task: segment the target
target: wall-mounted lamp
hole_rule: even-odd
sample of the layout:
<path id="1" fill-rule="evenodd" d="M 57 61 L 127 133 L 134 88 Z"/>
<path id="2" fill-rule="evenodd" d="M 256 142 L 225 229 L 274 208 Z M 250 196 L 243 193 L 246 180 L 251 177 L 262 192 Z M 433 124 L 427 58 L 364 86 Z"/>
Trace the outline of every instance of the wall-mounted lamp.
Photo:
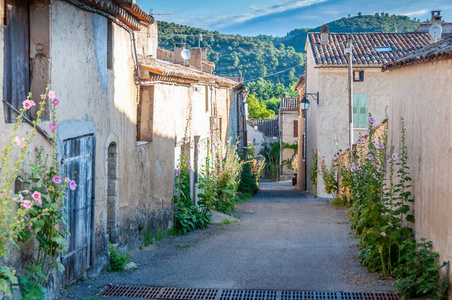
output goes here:
<path id="1" fill-rule="evenodd" d="M 306 94 L 300 102 L 300 106 L 301 110 L 305 111 L 305 112 L 309 109 L 310 103 L 306 97 Z"/>
<path id="2" fill-rule="evenodd" d="M 319 105 L 319 92 L 315 93 L 306 93 L 304 94 L 304 98 L 302 99 L 307 99 L 307 96 L 311 96 L 313 100 L 314 100 L 318 103 L 316 104 Z"/>
<path id="3" fill-rule="evenodd" d="M 258 131 L 258 125 L 255 125 L 253 126 L 255 131 Z"/>

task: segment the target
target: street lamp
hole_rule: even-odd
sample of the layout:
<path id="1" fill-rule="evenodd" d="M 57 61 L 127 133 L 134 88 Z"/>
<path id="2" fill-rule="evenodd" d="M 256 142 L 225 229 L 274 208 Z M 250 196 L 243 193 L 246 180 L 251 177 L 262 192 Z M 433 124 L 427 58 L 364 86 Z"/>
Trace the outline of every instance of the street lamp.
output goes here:
<path id="1" fill-rule="evenodd" d="M 306 97 L 306 94 L 300 102 L 301 109 L 306 113 L 309 108 L 310 104 L 310 103 Z"/>

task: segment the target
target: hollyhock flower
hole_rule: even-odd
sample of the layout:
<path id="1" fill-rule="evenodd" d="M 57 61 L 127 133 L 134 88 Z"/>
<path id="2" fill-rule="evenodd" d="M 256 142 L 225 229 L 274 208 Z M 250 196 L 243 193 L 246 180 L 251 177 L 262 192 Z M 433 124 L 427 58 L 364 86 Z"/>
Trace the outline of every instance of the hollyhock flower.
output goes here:
<path id="1" fill-rule="evenodd" d="M 407 127 L 405 125 L 402 129 L 403 131 L 407 131 Z"/>
<path id="2" fill-rule="evenodd" d="M 53 123 L 51 123 L 49 127 L 51 128 L 49 129 L 53 131 L 57 129 L 57 124 Z"/>
<path id="3" fill-rule="evenodd" d="M 190 166 L 188 166 L 188 169 L 191 170 L 193 168 Z"/>
<path id="4" fill-rule="evenodd" d="M 361 140 L 362 145 L 363 144 L 365 144 L 365 139 L 363 137 Z"/>
<path id="5" fill-rule="evenodd" d="M 176 174 L 179 175 L 180 175 L 180 170 L 176 170 Z"/>
<path id="6" fill-rule="evenodd" d="M 41 198 L 41 193 L 37 191 L 36 191 L 32 194 L 32 198 L 36 201 L 39 201 Z"/>
<path id="7" fill-rule="evenodd" d="M 65 183 L 71 182 L 70 181 L 70 179 L 68 178 L 66 178 L 64 179 Z"/>
<path id="8" fill-rule="evenodd" d="M 13 197 L 10 199 L 15 202 L 17 201 L 17 199 Z"/>
<path id="9" fill-rule="evenodd" d="M 19 194 L 19 200 L 21 203 L 24 199 L 23 195 L 21 194 Z"/>
<path id="10" fill-rule="evenodd" d="M 29 192 L 29 190 L 23 190 L 22 193 L 24 193 L 26 196 Z"/>
<path id="11" fill-rule="evenodd" d="M 42 94 L 41 93 L 40 97 L 43 101 L 46 97 L 46 95 Z"/>
<path id="12" fill-rule="evenodd" d="M 14 143 L 19 146 L 21 145 L 21 141 L 19 137 L 16 136 L 14 140 Z"/>
<path id="13" fill-rule="evenodd" d="M 53 100 L 54 99 L 56 98 L 55 93 L 55 92 L 51 90 L 50 92 L 49 90 L 48 96 L 49 94 L 49 98 Z"/>
<path id="14" fill-rule="evenodd" d="M 211 129 L 210 134 L 211 135 L 213 135 L 213 131 Z"/>
<path id="15" fill-rule="evenodd" d="M 372 152 L 373 150 L 374 149 L 370 148 L 369 147 L 368 152 Z"/>
<path id="16" fill-rule="evenodd" d="M 392 162 L 392 159 L 391 158 L 387 160 L 387 162 L 388 164 Z"/>
<path id="17" fill-rule="evenodd" d="M 53 182 L 57 184 L 60 184 L 61 182 L 61 177 L 57 175 L 55 175 L 52 179 Z"/>
<path id="18" fill-rule="evenodd" d="M 72 179 L 69 183 L 69 186 L 72 191 L 74 191 L 76 189 L 77 185 L 75 181 L 73 180 Z"/>
<path id="19" fill-rule="evenodd" d="M 375 164 L 377 163 L 373 162 L 370 164 L 375 167 L 377 165 Z"/>
<path id="20" fill-rule="evenodd" d="M 52 100 L 52 102 L 55 106 L 59 104 L 59 100 L 55 98 L 55 99 Z"/>
<path id="21" fill-rule="evenodd" d="M 372 144 L 375 145 L 377 144 L 377 141 L 376 140 L 372 140 Z"/>
<path id="22" fill-rule="evenodd" d="M 23 101 L 23 108 L 27 109 L 27 110 L 31 108 L 33 106 L 34 102 L 30 100 L 26 99 L 28 100 Z"/>
<path id="23" fill-rule="evenodd" d="M 392 154 L 392 159 L 395 161 L 399 160 L 398 159 L 398 155 L 395 153 Z"/>
<path id="24" fill-rule="evenodd" d="M 31 208 L 32 204 L 31 204 L 30 200 L 26 200 L 23 202 L 23 206 L 26 210 L 27 209 Z"/>
<path id="25" fill-rule="evenodd" d="M 376 178 L 376 174 L 374 173 L 373 172 L 372 176 L 375 180 Z"/>
<path id="26" fill-rule="evenodd" d="M 368 159 L 372 160 L 373 159 L 373 155 L 371 154 L 369 154 L 368 157 Z"/>
<path id="27" fill-rule="evenodd" d="M 372 124 L 375 123 L 376 119 L 375 121 L 375 117 L 371 116 L 367 118 L 367 120 L 368 124 Z"/>

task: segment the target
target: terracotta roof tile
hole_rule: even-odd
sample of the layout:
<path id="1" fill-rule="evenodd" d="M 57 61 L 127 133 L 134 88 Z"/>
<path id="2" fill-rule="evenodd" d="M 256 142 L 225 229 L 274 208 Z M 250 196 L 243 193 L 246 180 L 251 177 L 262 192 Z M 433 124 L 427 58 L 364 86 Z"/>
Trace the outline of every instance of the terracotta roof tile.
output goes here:
<path id="1" fill-rule="evenodd" d="M 347 57 L 344 51 L 347 46 L 348 39 L 351 38 L 353 45 L 353 64 L 365 66 L 370 65 L 382 65 L 386 63 L 392 62 L 399 58 L 404 56 L 413 51 L 421 48 L 430 43 L 430 36 L 428 33 L 414 32 L 412 33 L 328 33 L 329 44 L 325 45 L 320 45 L 320 33 L 312 33 L 308 34 L 308 40 L 314 55 L 316 65 L 333 66 L 342 66 L 347 65 Z M 375 51 L 376 47 L 389 47 L 394 51 L 380 52 Z"/>
<path id="2" fill-rule="evenodd" d="M 201 83 L 210 83 L 225 87 L 235 87 L 239 85 L 238 82 L 225 78 L 200 71 L 195 68 L 172 63 L 149 57 L 139 56 L 140 62 L 140 66 L 146 69 L 150 72 L 150 77 L 142 80 L 145 81 L 164 81 L 182 83 L 186 84 L 203 82 Z"/>
<path id="3" fill-rule="evenodd" d="M 383 71 L 399 68 L 407 66 L 441 60 L 452 59 L 452 36 L 441 40 L 435 43 L 425 46 L 425 47 L 413 52 L 412 53 L 393 62 L 383 65 Z"/>
<path id="4" fill-rule="evenodd" d="M 298 108 L 297 103 L 297 98 L 295 97 L 292 97 L 288 98 L 282 98 L 281 101 L 280 110 L 283 111 L 297 111 Z"/>
<path id="5" fill-rule="evenodd" d="M 247 121 L 250 126 L 258 125 L 258 131 L 262 132 L 265 136 L 274 136 L 278 137 L 279 135 L 279 128 L 278 119 L 251 119 Z"/>

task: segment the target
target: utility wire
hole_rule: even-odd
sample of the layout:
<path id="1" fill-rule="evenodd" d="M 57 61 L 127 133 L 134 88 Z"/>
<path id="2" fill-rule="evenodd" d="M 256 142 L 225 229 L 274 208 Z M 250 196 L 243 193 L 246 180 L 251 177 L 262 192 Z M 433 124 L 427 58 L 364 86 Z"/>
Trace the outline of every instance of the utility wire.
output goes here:
<path id="1" fill-rule="evenodd" d="M 274 73 L 268 75 L 255 78 L 246 80 L 243 82 L 255 81 L 253 80 L 261 79 L 272 76 L 285 72 L 297 67 L 304 65 L 304 63 L 302 63 L 284 70 Z"/>

